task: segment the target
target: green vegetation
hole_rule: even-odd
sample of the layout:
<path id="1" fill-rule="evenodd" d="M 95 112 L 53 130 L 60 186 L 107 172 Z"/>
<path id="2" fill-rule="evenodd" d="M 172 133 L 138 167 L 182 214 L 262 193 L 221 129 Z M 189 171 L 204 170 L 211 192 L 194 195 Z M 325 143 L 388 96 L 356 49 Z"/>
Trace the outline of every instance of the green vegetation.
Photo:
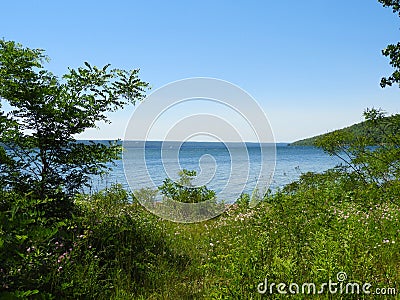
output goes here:
<path id="1" fill-rule="evenodd" d="M 206 186 L 194 187 L 192 183 L 193 179 L 197 176 L 197 172 L 193 170 L 192 171 L 184 169 L 179 172 L 180 179 L 176 182 L 175 182 L 169 178 L 165 179 L 159 189 L 163 195 L 171 199 L 184 203 L 197 203 L 212 200 L 215 198 L 215 191 L 209 190 Z"/>
<path id="2" fill-rule="evenodd" d="M 379 185 L 396 180 L 400 180 L 400 115 L 392 116 L 388 118 L 380 111 L 372 108 L 364 113 L 366 120 L 364 127 L 367 133 L 361 136 L 352 132 L 347 131 L 333 132 L 316 139 L 315 144 L 320 147 L 329 154 L 339 157 L 345 164 L 344 168 L 347 168 L 350 172 L 354 172 L 360 179 L 367 183 L 373 182 Z M 379 136 L 368 132 L 379 132 Z"/>
<path id="3" fill-rule="evenodd" d="M 394 68 L 394 72 L 389 76 L 381 79 L 381 87 L 392 86 L 398 84 L 400 87 L 400 41 L 396 44 L 391 44 L 386 47 L 382 52 L 385 57 L 389 57 L 390 61 L 390 65 Z M 384 7 L 392 7 L 393 13 L 397 13 L 400 17 L 400 0 L 379 0 L 379 2 L 383 4 Z"/>
<path id="4" fill-rule="evenodd" d="M 297 291 L 297 287 L 287 288 L 291 284 L 297 284 L 299 293 L 291 296 L 295 299 L 309 298 L 311 293 L 323 292 L 312 296 L 318 299 L 357 299 L 378 296 L 361 294 L 346 294 L 338 288 L 336 295 L 329 293 L 326 283 L 343 279 L 343 283 L 371 284 L 370 293 L 400 294 L 400 174 L 399 170 L 400 150 L 399 115 L 387 117 L 375 108 L 364 113 L 366 120 L 358 129 L 336 131 L 317 138 L 314 143 L 328 153 L 342 158 L 344 165 L 321 174 L 307 173 L 274 194 L 267 193 L 256 207 L 251 207 L 249 195 L 243 195 L 220 216 L 200 223 L 178 224 L 158 218 L 139 205 L 136 198 L 117 184 L 91 195 L 81 194 L 76 191 L 86 183 L 86 176 L 106 171 L 105 163 L 118 158 L 120 149 L 116 145 L 78 144 L 72 135 L 94 126 L 97 121 L 107 120 L 105 114 L 125 105 L 124 99 L 131 102 L 141 99 L 146 84 L 137 79 L 137 70 L 130 72 L 94 68 L 87 64 L 85 68 L 70 71 L 63 83 L 42 67 L 42 51 L 25 48 L 12 42 L 1 41 L 0 46 L 0 101 L 7 101 L 14 107 L 10 113 L 0 112 L 0 299 L 259 299 L 264 296 L 257 291 L 265 289 L 266 296 L 277 299 L 284 298 L 277 290 Z M 214 192 L 205 187 L 191 188 L 190 184 L 195 172 L 184 170 L 178 183 L 166 179 L 160 189 L 163 194 L 184 203 L 200 203 L 214 198 Z M 384 50 L 396 71 L 382 82 L 383 86 L 399 83 L 399 45 Z M 384 5 L 392 7 L 395 12 L 400 12 L 400 0 L 380 0 Z M 139 194 L 151 200 L 155 191 L 143 190 Z M 303 283 L 313 283 L 315 290 L 310 285 L 304 290 Z M 340 272 L 346 272 L 346 278 L 336 276 Z M 350 290 L 357 291 L 353 284 Z"/>
<path id="5" fill-rule="evenodd" d="M 290 144 L 292 146 L 317 146 L 316 144 L 317 140 L 322 139 L 330 135 L 350 135 L 354 138 L 359 138 L 368 137 L 373 145 L 384 143 L 384 136 L 382 136 L 382 130 L 388 123 L 397 124 L 397 126 L 391 129 L 394 131 L 400 131 L 400 124 L 398 121 L 400 115 L 396 115 L 388 116 L 377 119 L 374 123 L 368 120 L 363 122 L 359 123 L 340 129 L 324 134 L 296 141 Z"/>
<path id="6" fill-rule="evenodd" d="M 95 128 L 100 121 L 109 122 L 107 114 L 144 98 L 144 92 L 148 84 L 141 81 L 138 77 L 138 70 L 127 71 L 118 69 L 109 70 L 109 64 L 100 69 L 87 63 L 76 70 L 72 69 L 60 79 L 44 68 L 43 63 L 48 59 L 40 49 L 30 49 L 11 41 L 0 40 L 0 109 L 6 102 L 12 109 L 7 113 L 0 111 L 0 142 L 4 145 L 0 149 L 0 188 L 9 189 L 22 195 L 29 194 L 32 198 L 43 199 L 50 198 L 59 200 L 54 208 L 60 212 L 69 211 L 70 200 L 82 187 L 88 184 L 89 176 L 103 174 L 107 169 L 106 163 L 119 158 L 122 148 L 116 143 L 108 145 L 93 142 L 86 144 L 77 142 L 74 136 L 89 128 Z"/>
<path id="7" fill-rule="evenodd" d="M 129 196 L 119 185 L 90 196 L 76 196 L 74 218 L 61 220 L 44 216 L 40 208 L 41 202 L 33 203 L 9 193 L 2 194 L 0 256 L 1 274 L 1 295 L 10 299 L 34 293 L 37 299 L 182 299 L 195 298 L 218 299 L 258 299 L 257 285 L 267 278 L 268 282 L 299 283 L 312 282 L 319 286 L 330 279 L 335 282 L 337 272 L 346 272 L 349 282 L 369 282 L 374 287 L 400 289 L 400 246 L 399 211 L 400 185 L 398 180 L 381 186 L 362 182 L 355 175 L 333 170 L 322 174 L 304 174 L 299 181 L 292 183 L 276 194 L 267 197 L 255 208 L 233 205 L 222 215 L 206 222 L 191 224 L 179 224 L 157 218 L 138 204 L 130 204 Z M 330 298 L 326 291 L 319 298 Z M 280 298 L 275 289 L 273 297 Z M 303 299 L 301 294 L 296 298 Z"/>
<path id="8" fill-rule="evenodd" d="M 179 178 L 176 182 L 167 177 L 157 189 L 143 188 L 139 190 L 134 190 L 133 195 L 134 201 L 140 203 L 151 212 L 159 216 L 171 221 L 187 223 L 197 222 L 210 219 L 222 213 L 225 209 L 225 204 L 219 201 L 215 198 L 216 193 L 205 186 L 194 186 L 193 181 L 197 175 L 197 171 L 184 169 L 178 172 Z"/>

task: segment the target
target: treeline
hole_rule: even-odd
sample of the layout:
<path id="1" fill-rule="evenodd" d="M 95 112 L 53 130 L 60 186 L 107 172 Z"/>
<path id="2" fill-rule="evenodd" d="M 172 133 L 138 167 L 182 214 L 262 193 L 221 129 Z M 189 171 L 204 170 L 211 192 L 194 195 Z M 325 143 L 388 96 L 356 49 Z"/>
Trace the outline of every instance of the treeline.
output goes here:
<path id="1" fill-rule="evenodd" d="M 294 142 L 289 145 L 294 146 L 316 146 L 317 141 L 331 134 L 336 134 L 334 135 L 343 134 L 350 135 L 357 138 L 367 137 L 373 141 L 374 141 L 374 145 L 378 144 L 385 143 L 386 139 L 386 135 L 381 134 L 388 129 L 386 124 L 393 124 L 390 129 L 393 133 L 400 132 L 400 122 L 397 121 L 400 119 L 400 114 L 394 114 L 396 115 L 387 116 L 380 119 L 373 125 L 371 121 L 364 121 L 341 129 L 335 130 L 331 132 L 300 140 Z"/>

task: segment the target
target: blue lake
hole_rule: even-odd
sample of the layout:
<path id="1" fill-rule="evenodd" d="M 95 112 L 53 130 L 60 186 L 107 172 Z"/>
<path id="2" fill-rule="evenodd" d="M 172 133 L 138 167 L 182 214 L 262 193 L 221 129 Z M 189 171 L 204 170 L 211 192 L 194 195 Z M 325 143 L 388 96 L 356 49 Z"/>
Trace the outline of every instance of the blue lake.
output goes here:
<path id="1" fill-rule="evenodd" d="M 124 143 L 124 151 L 123 160 L 117 161 L 110 174 L 102 178 L 92 178 L 92 190 L 96 191 L 115 183 L 120 183 L 128 189 L 137 189 L 146 187 L 153 188 L 161 185 L 163 180 L 168 177 L 174 180 L 178 180 L 178 173 L 180 169 L 196 170 L 199 177 L 194 181 L 194 185 L 205 185 L 219 193 L 223 192 L 225 202 L 234 202 L 238 192 L 250 193 L 256 188 L 256 183 L 261 177 L 259 189 L 265 189 L 269 185 L 270 190 L 275 190 L 299 178 L 302 172 L 322 172 L 341 163 L 339 159 L 328 155 L 318 148 L 306 146 L 290 146 L 286 144 L 277 144 L 273 151 L 271 145 L 262 145 L 250 143 L 243 144 L 235 143 L 230 144 L 203 142 L 186 142 L 182 144 L 177 142 L 139 142 L 131 141 Z"/>

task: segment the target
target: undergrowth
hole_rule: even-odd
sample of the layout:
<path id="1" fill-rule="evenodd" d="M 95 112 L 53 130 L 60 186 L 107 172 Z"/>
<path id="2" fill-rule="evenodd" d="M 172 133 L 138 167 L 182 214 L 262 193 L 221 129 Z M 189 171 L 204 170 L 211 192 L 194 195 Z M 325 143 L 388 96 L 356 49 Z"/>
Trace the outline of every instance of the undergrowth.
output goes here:
<path id="1" fill-rule="evenodd" d="M 320 174 L 304 173 L 300 179 L 274 194 L 270 194 L 255 208 L 248 207 L 245 195 L 218 217 L 201 223 L 181 224 L 163 220 L 151 214 L 130 198 L 129 194 L 117 185 L 93 195 L 80 195 L 75 199 L 73 217 L 69 219 L 46 218 L 38 208 L 41 202 L 28 201 L 10 193 L 3 193 L 1 202 L 0 275 L 0 294 L 3 298 L 62 299 L 256 299 L 264 296 L 257 291 L 267 283 L 286 283 L 286 293 L 290 284 L 299 284 L 300 292 L 292 297 L 302 299 L 301 287 L 303 283 L 314 283 L 317 289 L 330 280 L 337 283 L 337 274 L 343 272 L 347 274 L 346 282 L 371 283 L 371 294 L 378 288 L 398 290 L 400 277 L 399 259 L 400 247 L 399 209 L 400 183 L 396 181 L 379 185 L 362 183 L 350 175 L 333 170 Z M 266 292 L 268 297 L 281 298 L 276 286 Z M 326 289 L 313 297 L 327 299 L 333 297 Z M 368 295 L 341 294 L 339 298 L 358 299 Z"/>

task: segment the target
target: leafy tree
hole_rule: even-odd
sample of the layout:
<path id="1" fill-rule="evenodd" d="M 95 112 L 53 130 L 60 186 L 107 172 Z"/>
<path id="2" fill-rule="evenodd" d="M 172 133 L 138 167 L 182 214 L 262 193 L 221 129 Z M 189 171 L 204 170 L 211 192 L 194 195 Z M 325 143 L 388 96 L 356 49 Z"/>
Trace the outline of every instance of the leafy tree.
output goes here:
<path id="1" fill-rule="evenodd" d="M 391 86 L 398 83 L 400 88 L 400 41 L 396 44 L 391 44 L 386 47 L 386 49 L 382 50 L 382 54 L 390 59 L 390 65 L 394 68 L 394 72 L 388 77 L 381 78 L 381 87 Z M 379 0 L 379 2 L 383 4 L 384 7 L 391 7 L 394 13 L 397 13 L 400 17 L 400 0 Z"/>
<path id="2" fill-rule="evenodd" d="M 376 109 L 368 109 L 363 113 L 366 121 L 362 123 L 356 128 L 344 129 L 320 136 L 315 139 L 315 145 L 321 147 L 328 153 L 343 159 L 348 170 L 350 168 L 352 173 L 357 174 L 359 179 L 367 183 L 373 183 L 379 185 L 389 185 L 400 178 L 400 114 L 389 116 L 388 118 L 382 110 Z M 391 66 L 396 70 L 388 77 L 382 78 L 380 84 L 382 87 L 391 86 L 394 84 L 400 84 L 400 42 L 395 45 L 392 44 L 382 51 L 383 55 L 389 57 Z M 400 14 L 400 0 L 378 0 L 386 7 L 391 7 L 394 13 Z"/>
<path id="3" fill-rule="evenodd" d="M 215 191 L 209 190 L 206 186 L 194 187 L 192 183 L 193 179 L 197 174 L 197 172 L 193 170 L 192 171 L 184 169 L 178 173 L 180 177 L 178 182 L 173 182 L 170 178 L 166 178 L 163 182 L 159 189 L 163 195 L 173 200 L 185 203 L 197 203 L 209 200 L 215 200 Z"/>
<path id="4" fill-rule="evenodd" d="M 59 78 L 45 68 L 44 64 L 48 59 L 43 50 L 27 48 L 13 41 L 0 40 L 0 109 L 6 102 L 11 109 L 7 112 L 0 110 L 0 188 L 4 190 L 13 190 L 40 199 L 50 198 L 57 199 L 68 199 L 87 184 L 90 176 L 102 174 L 108 170 L 108 163 L 120 157 L 121 147 L 117 142 L 107 144 L 96 142 L 84 143 L 76 141 L 75 136 L 89 128 L 96 128 L 99 121 L 109 123 L 108 114 L 143 98 L 149 84 L 138 79 L 138 69 L 129 71 L 118 69 L 111 69 L 109 64 L 100 69 L 85 62 L 83 67 L 76 69 L 69 69 L 68 73 Z"/>
<path id="5" fill-rule="evenodd" d="M 359 178 L 366 183 L 373 183 L 380 184 L 400 179 L 400 130 L 400 115 L 394 115 L 387 118 L 382 110 L 375 109 L 368 109 L 363 113 L 366 121 L 361 123 L 363 136 L 356 131 L 347 129 L 339 130 L 317 137 L 315 141 L 315 145 L 321 148 L 329 154 L 339 157 L 345 164 L 345 169 L 350 170 L 359 176 Z"/>

